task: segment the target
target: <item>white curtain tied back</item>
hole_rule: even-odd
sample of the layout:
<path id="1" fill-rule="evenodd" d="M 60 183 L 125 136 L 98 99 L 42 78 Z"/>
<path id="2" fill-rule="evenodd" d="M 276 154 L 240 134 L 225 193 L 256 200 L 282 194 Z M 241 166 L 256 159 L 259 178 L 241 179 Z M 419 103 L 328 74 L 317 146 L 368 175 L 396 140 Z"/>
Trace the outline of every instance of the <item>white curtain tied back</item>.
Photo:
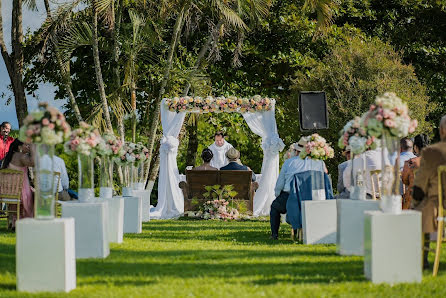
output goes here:
<path id="1" fill-rule="evenodd" d="M 179 141 L 176 137 L 170 136 L 163 136 L 160 142 L 161 143 L 160 150 L 167 152 L 168 151 L 173 152 L 177 151 L 179 145 Z"/>

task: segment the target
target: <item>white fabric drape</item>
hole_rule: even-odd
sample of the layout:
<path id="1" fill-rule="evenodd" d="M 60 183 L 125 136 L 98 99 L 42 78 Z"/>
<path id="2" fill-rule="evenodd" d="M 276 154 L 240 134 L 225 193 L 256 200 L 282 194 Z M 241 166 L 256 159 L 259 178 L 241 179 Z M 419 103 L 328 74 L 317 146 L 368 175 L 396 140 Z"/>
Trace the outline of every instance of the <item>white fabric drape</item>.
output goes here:
<path id="1" fill-rule="evenodd" d="M 262 137 L 263 160 L 261 172 L 262 176 L 259 182 L 259 187 L 255 193 L 253 205 L 253 214 L 257 216 L 260 215 L 269 215 L 271 203 L 275 199 L 274 190 L 279 172 L 279 152 L 283 150 L 285 146 L 283 142 L 278 135 L 275 117 L 275 103 L 273 100 L 271 110 L 254 113 L 244 113 L 243 116 L 249 127 L 254 133 Z"/>
<path id="2" fill-rule="evenodd" d="M 176 113 L 168 110 L 163 99 L 161 106 L 161 121 L 163 133 L 160 149 L 160 166 L 158 186 L 158 203 L 156 207 L 150 209 L 150 214 L 151 218 L 158 219 L 166 219 L 178 217 L 184 212 L 184 198 L 181 190 L 179 187 L 180 177 L 177 164 L 177 152 L 179 143 L 178 136 L 185 118 L 185 112 Z"/>

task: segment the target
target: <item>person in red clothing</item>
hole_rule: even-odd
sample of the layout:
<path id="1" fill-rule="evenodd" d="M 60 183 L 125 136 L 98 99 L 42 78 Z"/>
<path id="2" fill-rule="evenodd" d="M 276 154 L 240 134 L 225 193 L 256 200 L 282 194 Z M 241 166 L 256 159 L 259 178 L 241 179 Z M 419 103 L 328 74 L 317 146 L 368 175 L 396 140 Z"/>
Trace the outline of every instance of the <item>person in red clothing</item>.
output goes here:
<path id="1" fill-rule="evenodd" d="M 0 167 L 2 163 L 2 162 L 9 150 L 9 148 L 11 144 L 14 140 L 14 138 L 10 137 L 9 134 L 11 130 L 11 124 L 8 122 L 2 122 L 0 126 Z"/>

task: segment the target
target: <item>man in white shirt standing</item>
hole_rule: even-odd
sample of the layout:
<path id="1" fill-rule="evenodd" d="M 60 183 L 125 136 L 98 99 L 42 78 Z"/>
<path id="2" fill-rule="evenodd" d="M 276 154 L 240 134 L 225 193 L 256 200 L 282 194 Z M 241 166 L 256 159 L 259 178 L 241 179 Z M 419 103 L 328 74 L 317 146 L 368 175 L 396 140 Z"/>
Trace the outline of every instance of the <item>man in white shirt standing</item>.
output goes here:
<path id="1" fill-rule="evenodd" d="M 226 142 L 224 134 L 222 131 L 217 131 L 214 136 L 215 142 L 211 145 L 208 148 L 212 151 L 213 155 L 213 157 L 211 161 L 210 162 L 210 166 L 214 167 L 218 169 L 219 169 L 229 164 L 229 161 L 226 156 L 226 152 L 233 147 L 230 143 Z"/>
<path id="2" fill-rule="evenodd" d="M 69 194 L 68 195 L 69 183 L 69 179 L 65 163 L 63 159 L 55 155 L 53 157 L 53 168 L 54 172 L 59 172 L 60 174 L 60 182 L 58 186 L 57 192 L 59 193 L 59 200 L 64 201 L 71 200 L 71 198 Z M 57 185 L 57 180 L 54 181 L 55 185 Z"/>
<path id="3" fill-rule="evenodd" d="M 299 153 L 303 150 L 306 143 L 306 139 L 301 138 L 298 143 L 293 146 L 296 153 L 294 156 L 286 160 L 282 166 L 275 188 L 275 194 L 276 198 L 271 205 L 270 217 L 271 235 L 271 239 L 276 240 L 278 239 L 278 233 L 280 225 L 280 214 L 286 214 L 286 205 L 290 190 L 290 186 L 295 174 L 311 170 L 327 172 L 324 161 L 318 160 L 314 160 L 308 157 L 303 160 L 299 157 Z"/>

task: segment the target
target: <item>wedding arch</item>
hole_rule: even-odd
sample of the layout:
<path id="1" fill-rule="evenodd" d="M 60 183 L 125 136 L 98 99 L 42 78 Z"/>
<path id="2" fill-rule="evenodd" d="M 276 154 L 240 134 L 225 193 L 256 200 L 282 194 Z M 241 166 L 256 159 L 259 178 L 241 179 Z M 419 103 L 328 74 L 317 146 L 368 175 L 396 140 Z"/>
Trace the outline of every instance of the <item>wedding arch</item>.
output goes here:
<path id="1" fill-rule="evenodd" d="M 156 207 L 151 208 L 150 213 L 151 218 L 160 219 L 166 219 L 178 217 L 184 212 L 184 196 L 179 186 L 180 176 L 177 164 L 177 152 L 179 144 L 178 136 L 184 121 L 186 113 L 233 112 L 241 113 L 252 132 L 262 138 L 263 159 L 259 187 L 254 195 L 253 207 L 254 215 L 269 215 L 270 206 L 275 197 L 274 188 L 279 172 L 279 152 L 283 150 L 284 144 L 278 135 L 275 114 L 275 100 L 256 96 L 250 98 L 224 97 L 210 97 L 204 98 L 196 97 L 166 98 L 161 101 L 161 120 L 163 135 L 160 148 L 160 168 L 158 186 L 158 203 Z"/>

